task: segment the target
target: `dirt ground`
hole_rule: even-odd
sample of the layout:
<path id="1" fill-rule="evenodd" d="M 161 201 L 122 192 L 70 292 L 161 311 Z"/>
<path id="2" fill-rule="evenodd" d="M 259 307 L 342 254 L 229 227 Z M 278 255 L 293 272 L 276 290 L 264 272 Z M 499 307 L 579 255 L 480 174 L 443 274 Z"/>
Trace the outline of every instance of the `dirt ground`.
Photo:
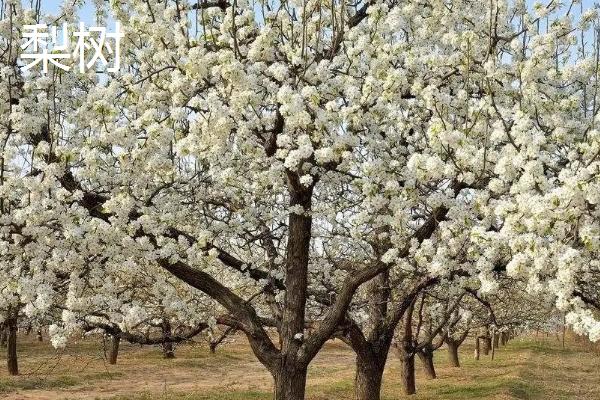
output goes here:
<path id="1" fill-rule="evenodd" d="M 32 337 L 22 336 L 19 347 L 21 377 L 8 377 L 4 368 L 0 373 L 0 398 L 8 400 L 108 399 L 155 400 L 159 399 L 214 400 L 238 400 L 271 399 L 272 382 L 269 374 L 251 353 L 244 339 L 240 337 L 211 354 L 205 343 L 191 343 L 176 347 L 176 359 L 164 360 L 159 347 L 145 347 L 123 344 L 117 365 L 109 365 L 104 359 L 104 345 L 101 337 L 90 338 L 71 344 L 65 350 L 55 351 L 47 342 L 39 343 Z M 600 399 L 600 354 L 584 342 L 569 338 L 565 350 L 554 337 L 533 336 L 514 340 L 507 347 L 499 349 L 494 360 L 484 356 L 479 362 L 472 359 L 472 347 L 464 345 L 461 354 L 461 369 L 448 366 L 445 348 L 436 352 L 437 380 L 426 380 L 417 361 L 417 395 L 411 399 L 495 399 L 578 399 L 589 400 Z M 354 367 L 354 354 L 339 341 L 329 342 L 310 366 L 307 396 L 310 400 L 351 399 Z M 399 360 L 391 353 L 384 378 L 383 398 L 387 400 L 402 398 L 399 376 Z"/>

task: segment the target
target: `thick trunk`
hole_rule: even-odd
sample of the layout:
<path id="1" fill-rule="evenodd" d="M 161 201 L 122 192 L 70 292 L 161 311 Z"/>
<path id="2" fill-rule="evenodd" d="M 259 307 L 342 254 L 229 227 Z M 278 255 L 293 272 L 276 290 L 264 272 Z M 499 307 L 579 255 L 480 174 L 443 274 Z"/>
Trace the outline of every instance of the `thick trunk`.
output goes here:
<path id="1" fill-rule="evenodd" d="M 425 373 L 427 379 L 436 379 L 436 374 L 433 359 L 433 351 L 428 350 L 424 349 L 420 351 L 419 350 L 418 355 L 423 365 Z"/>
<path id="2" fill-rule="evenodd" d="M 119 336 L 111 336 L 111 347 L 109 355 L 109 364 L 114 365 L 117 363 L 118 354 L 119 352 L 120 340 L 121 340 Z"/>
<path id="3" fill-rule="evenodd" d="M 366 342 L 362 342 L 364 338 L 353 341 L 353 348 L 356 354 L 355 395 L 355 400 L 380 400 L 382 379 L 392 340 L 393 328 L 384 329 L 388 310 L 387 304 L 390 299 L 389 271 L 386 271 L 373 279 L 368 285 L 368 308 L 369 324 L 372 330 Z M 363 335 L 355 335 L 360 337 Z"/>
<path id="4" fill-rule="evenodd" d="M 449 355 L 449 359 L 451 366 L 456 367 L 460 367 L 460 365 L 458 353 L 458 348 L 459 348 L 458 344 L 453 341 L 447 341 L 447 346 Z"/>
<path id="5" fill-rule="evenodd" d="M 413 343 L 412 318 L 413 316 L 415 302 L 415 297 L 408 308 L 404 317 L 404 324 L 402 341 L 395 346 L 402 364 L 401 369 L 401 378 L 403 385 L 404 393 L 407 395 L 411 395 L 416 393 L 415 377 L 415 349 Z"/>
<path id="6" fill-rule="evenodd" d="M 402 363 L 401 376 L 403 387 L 404 393 L 407 395 L 412 395 L 416 393 L 415 376 L 415 365 L 414 354 L 405 354 L 402 358 Z"/>
<path id="7" fill-rule="evenodd" d="M 475 360 L 479 360 L 480 358 L 480 337 L 476 337 L 475 346 L 474 356 Z"/>
<path id="8" fill-rule="evenodd" d="M 380 356 L 376 354 L 372 357 L 362 356 L 357 356 L 355 382 L 355 400 L 380 400 L 381 386 L 385 363 L 386 355 Z"/>
<path id="9" fill-rule="evenodd" d="M 18 367 L 17 348 L 17 318 L 12 318 L 7 321 L 7 328 L 8 332 L 7 343 L 7 367 L 9 375 L 18 375 L 19 373 Z"/>
<path id="10" fill-rule="evenodd" d="M 277 372 L 274 377 L 275 381 L 275 400 L 305 400 L 305 393 L 307 369 L 305 368 L 300 368 L 288 365 L 289 366 L 283 365 Z"/>
<path id="11" fill-rule="evenodd" d="M 312 223 L 312 218 L 310 214 L 312 198 L 312 186 L 307 188 L 302 185 L 297 174 L 290 171 L 288 175 L 288 185 L 290 196 L 290 206 L 300 206 L 307 213 L 290 213 L 288 217 L 289 230 L 286 248 L 287 253 L 285 264 L 285 289 L 280 329 L 281 359 L 274 373 L 275 385 L 275 400 L 304 400 L 306 382 L 307 366 L 300 363 L 297 358 L 303 341 L 297 338 L 298 334 L 303 335 L 305 327 L 305 311 L 307 298 L 308 272 Z"/>
<path id="12" fill-rule="evenodd" d="M 303 334 L 305 326 L 305 311 L 307 296 L 308 274 L 312 220 L 311 216 L 297 213 L 289 213 L 289 235 L 287 245 L 287 254 L 285 266 L 285 285 L 284 304 L 280 329 L 281 333 L 281 354 L 297 354 L 302 343 L 295 338 L 297 334 Z M 296 188 L 290 191 L 290 206 L 301 206 L 308 213 L 311 207 L 312 188 L 300 190 L 297 186 L 301 186 L 296 175 L 290 175 L 290 187 Z"/>

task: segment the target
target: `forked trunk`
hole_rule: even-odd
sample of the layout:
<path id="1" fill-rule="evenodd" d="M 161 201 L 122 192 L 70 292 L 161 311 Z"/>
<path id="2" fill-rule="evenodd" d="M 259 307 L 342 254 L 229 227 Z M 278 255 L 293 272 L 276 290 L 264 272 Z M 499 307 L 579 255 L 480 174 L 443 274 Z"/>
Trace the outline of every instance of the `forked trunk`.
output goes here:
<path id="1" fill-rule="evenodd" d="M 119 336 L 111 336 L 111 347 L 109 355 L 109 364 L 114 365 L 117 363 L 118 354 L 119 352 L 120 340 L 121 340 Z"/>
<path id="2" fill-rule="evenodd" d="M 379 357 L 379 355 L 374 355 L 373 357 L 361 356 L 357 356 L 355 382 L 355 400 L 380 400 L 382 379 L 385 366 L 385 362 L 386 356 Z"/>
<path id="3" fill-rule="evenodd" d="M 305 400 L 305 393 L 307 369 L 284 365 L 280 369 L 274 376 L 275 384 L 275 400 Z"/>
<path id="4" fill-rule="evenodd" d="M 433 355 L 434 355 L 433 351 L 428 350 L 424 349 L 417 353 L 423 365 L 425 373 L 427 379 L 436 379 L 436 374 L 433 359 Z"/>
<path id="5" fill-rule="evenodd" d="M 17 348 L 17 318 L 11 318 L 6 321 L 8 333 L 7 342 L 7 367 L 9 375 L 18 375 L 19 373 L 18 367 Z"/>
<path id="6" fill-rule="evenodd" d="M 458 348 L 459 348 L 458 344 L 453 341 L 447 341 L 447 346 L 449 357 L 449 359 L 451 366 L 456 367 L 460 367 L 459 357 L 458 352 Z"/>

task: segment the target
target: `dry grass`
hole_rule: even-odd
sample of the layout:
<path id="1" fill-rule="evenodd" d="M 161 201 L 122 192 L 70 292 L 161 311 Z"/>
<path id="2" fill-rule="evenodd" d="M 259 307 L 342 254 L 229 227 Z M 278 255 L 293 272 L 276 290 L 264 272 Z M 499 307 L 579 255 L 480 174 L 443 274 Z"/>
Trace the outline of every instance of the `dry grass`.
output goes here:
<path id="1" fill-rule="evenodd" d="M 8 377 L 3 369 L 0 373 L 0 398 L 10 400 L 24 399 L 47 400 L 70 399 L 195 400 L 267 400 L 272 398 L 270 376 L 251 354 L 243 338 L 220 349 L 213 356 L 204 345 L 192 344 L 178 347 L 176 360 L 163 360 L 159 348 L 143 348 L 123 344 L 118 365 L 112 366 L 104 362 L 102 341 L 89 339 L 72 345 L 63 351 L 56 352 L 46 343 L 41 344 L 28 337 L 22 337 L 19 350 L 22 375 L 16 378 Z M 538 399 L 542 400 L 575 399 L 593 400 L 600 399 L 600 386 L 599 375 L 600 355 L 585 344 L 571 339 L 564 350 L 555 338 L 529 337 L 514 340 L 505 348 L 498 349 L 495 361 L 483 356 L 479 362 L 472 360 L 472 347 L 464 346 L 461 356 L 462 368 L 453 368 L 448 365 L 444 348 L 436 353 L 437 380 L 427 381 L 418 369 L 417 377 L 418 394 L 410 398 L 416 400 L 491 399 Z M 311 400 L 352 399 L 354 359 L 352 352 L 339 342 L 330 342 L 312 364 L 309 374 L 307 398 Z M 399 378 L 399 364 L 394 355 L 390 356 L 384 379 L 383 397 L 387 400 L 403 398 Z"/>

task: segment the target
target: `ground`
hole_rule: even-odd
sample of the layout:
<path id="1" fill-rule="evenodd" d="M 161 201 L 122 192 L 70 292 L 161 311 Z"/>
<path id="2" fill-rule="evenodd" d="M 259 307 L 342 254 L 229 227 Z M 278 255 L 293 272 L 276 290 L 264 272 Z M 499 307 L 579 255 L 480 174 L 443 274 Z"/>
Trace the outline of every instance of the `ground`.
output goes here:
<path id="1" fill-rule="evenodd" d="M 175 360 L 163 360 L 159 348 L 122 345 L 118 365 L 109 365 L 104 362 L 104 347 L 101 338 L 81 340 L 60 351 L 53 350 L 47 342 L 38 343 L 33 335 L 20 337 L 19 347 L 21 376 L 15 378 L 7 376 L 5 369 L 0 372 L 0 398 L 10 400 L 106 399 L 121 400 L 272 400 L 270 376 L 251 354 L 245 341 L 241 338 L 218 349 L 216 354 L 210 354 L 205 344 L 198 343 L 179 346 Z M 473 360 L 472 347 L 465 345 L 461 350 L 462 368 L 449 367 L 444 347 L 435 354 L 438 379 L 426 381 L 417 359 L 417 395 L 410 397 L 415 400 L 491 399 L 528 399 L 553 400 L 564 399 L 593 400 L 600 399 L 600 353 L 594 348 L 580 340 L 569 338 L 564 349 L 556 337 L 543 335 L 524 336 L 511 341 L 508 346 L 498 349 L 494 361 L 484 355 L 480 361 Z M 307 400 L 352 399 L 354 360 L 353 353 L 344 345 L 338 341 L 329 343 L 310 366 Z M 399 360 L 391 353 L 384 378 L 383 398 L 387 400 L 402 399 L 399 375 Z"/>

